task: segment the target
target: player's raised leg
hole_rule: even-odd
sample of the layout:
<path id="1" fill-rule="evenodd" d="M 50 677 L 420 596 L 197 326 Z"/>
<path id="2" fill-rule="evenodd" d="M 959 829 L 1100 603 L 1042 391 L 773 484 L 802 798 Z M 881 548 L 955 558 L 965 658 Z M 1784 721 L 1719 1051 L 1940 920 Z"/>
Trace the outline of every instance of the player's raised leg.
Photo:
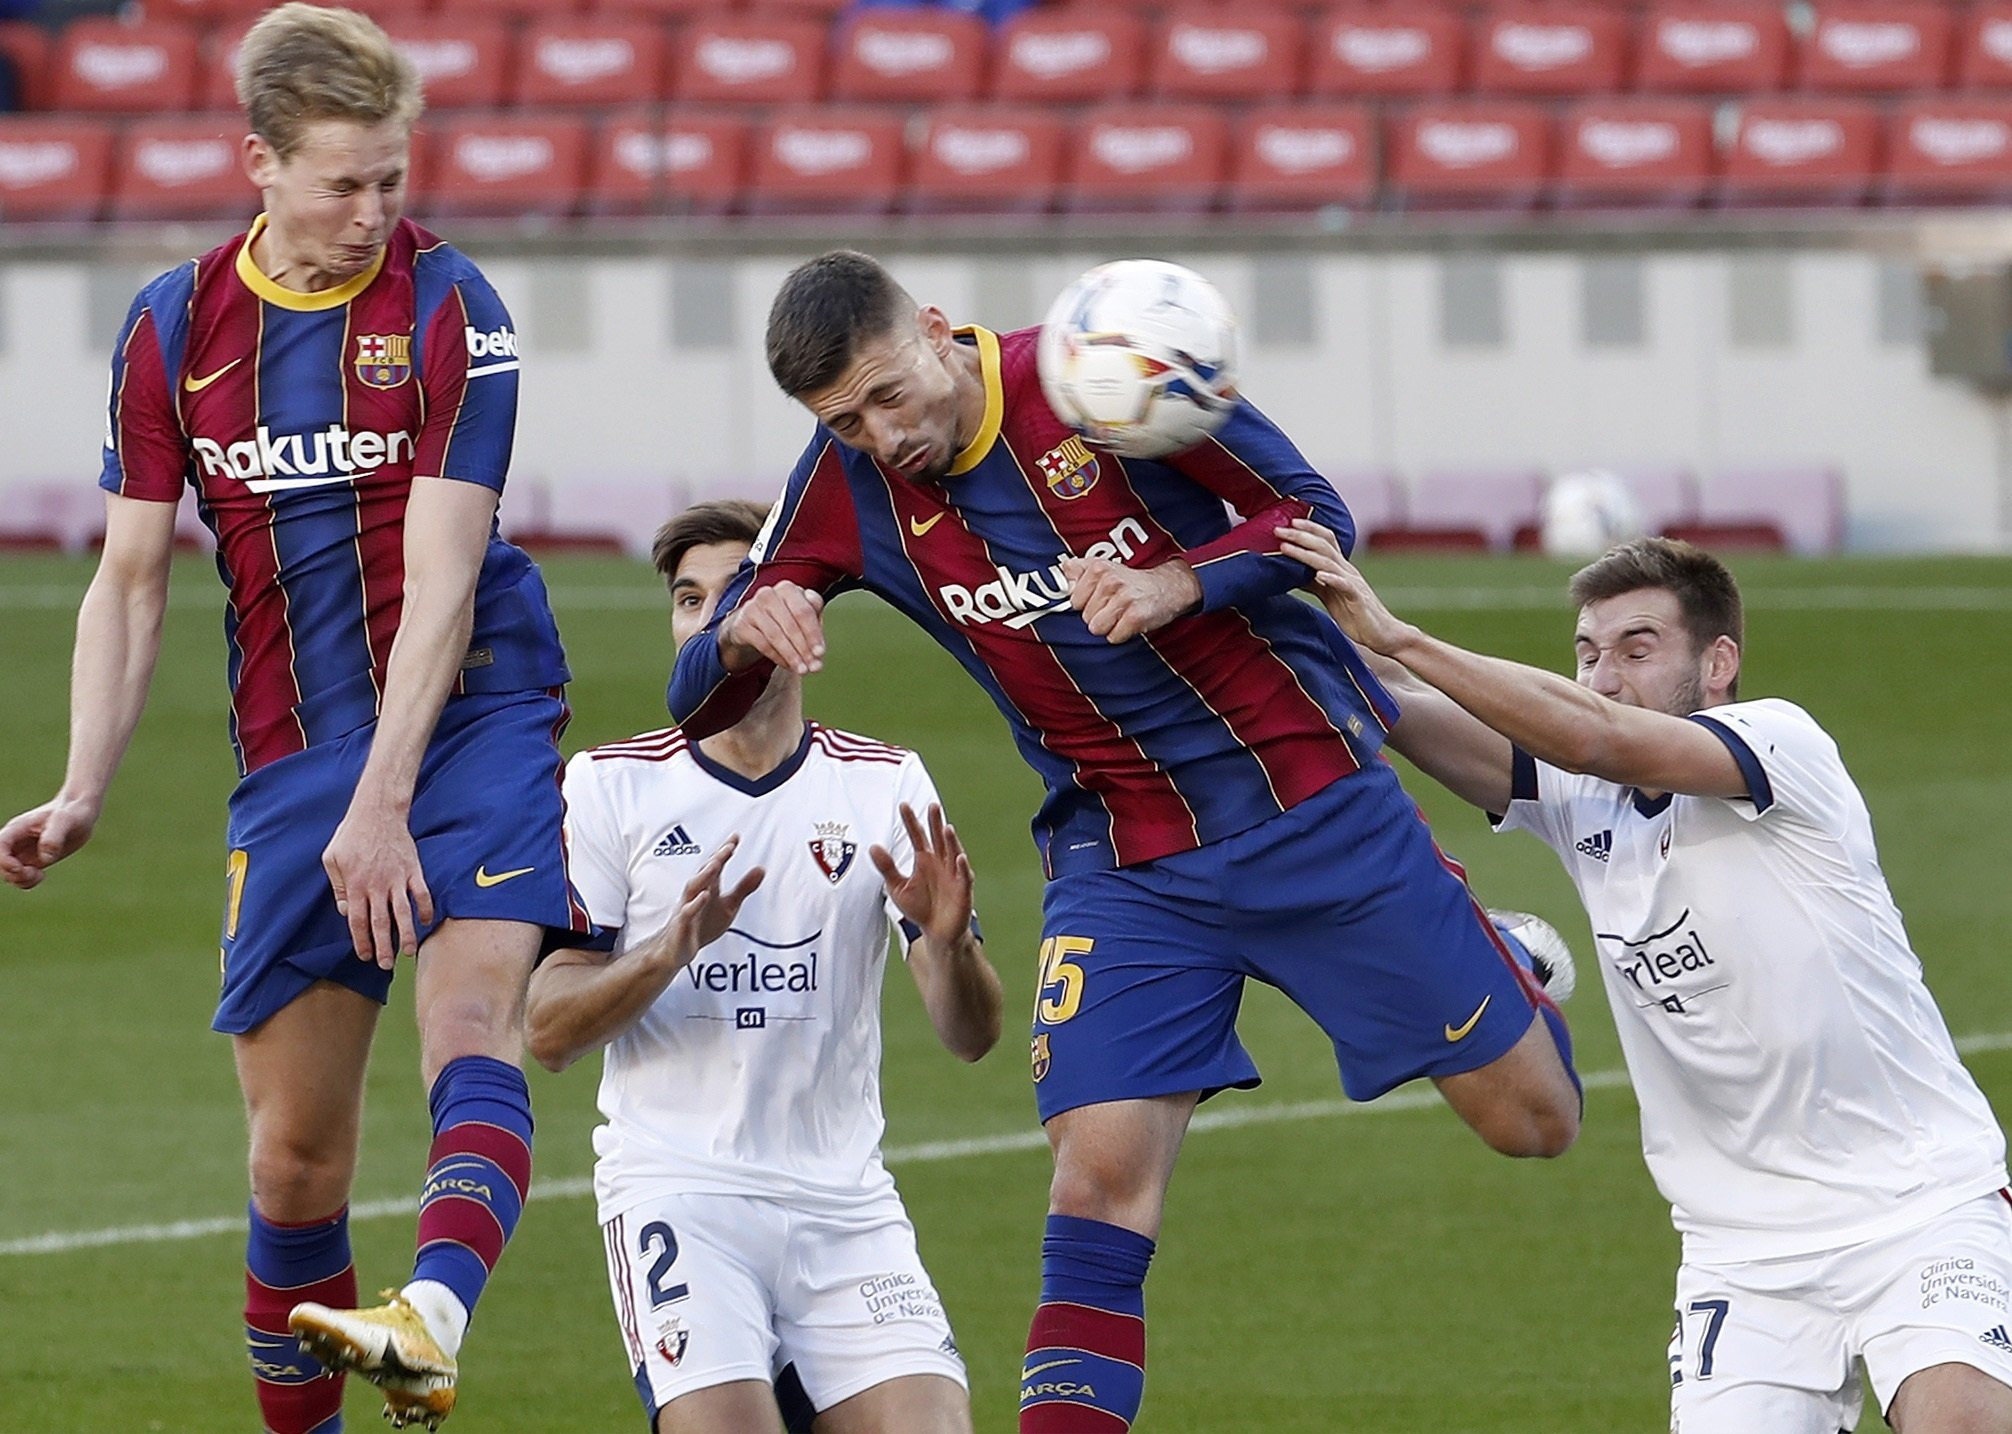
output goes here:
<path id="1" fill-rule="evenodd" d="M 1886 1414 L 1895 1434 L 2005 1434 L 2012 1429 L 2012 1388 L 1968 1364 L 1948 1363 L 1919 1371 L 1903 1382 Z"/>
<path id="2" fill-rule="evenodd" d="M 970 1434 L 973 1428 L 968 1390 L 955 1380 L 941 1375 L 920 1374 L 884 1381 L 818 1414 L 812 1426 L 813 1434 Z"/>
<path id="3" fill-rule="evenodd" d="M 355 1303 L 356 1280 L 348 1243 L 347 1202 L 357 1158 L 364 1069 L 379 1007 L 369 997 L 327 982 L 315 984 L 253 1029 L 233 1037 L 237 1069 L 246 1104 L 249 1131 L 251 1199 L 246 1261 L 245 1336 L 265 1429 L 271 1434 L 335 1434 L 341 1427 L 342 1382 L 308 1352 L 288 1327 L 289 1310 L 304 1299 L 343 1307 Z"/>

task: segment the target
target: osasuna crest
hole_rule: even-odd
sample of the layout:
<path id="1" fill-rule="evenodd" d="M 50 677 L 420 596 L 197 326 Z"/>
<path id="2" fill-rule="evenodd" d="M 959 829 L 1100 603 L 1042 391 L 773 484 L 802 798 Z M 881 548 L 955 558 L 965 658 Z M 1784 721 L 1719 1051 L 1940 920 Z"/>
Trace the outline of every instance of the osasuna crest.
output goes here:
<path id="1" fill-rule="evenodd" d="M 406 382 L 411 373 L 411 349 L 412 339 L 410 335 L 358 335 L 354 367 L 359 380 L 367 386 L 380 389 L 392 389 Z"/>
<path id="2" fill-rule="evenodd" d="M 1099 477 L 1099 460 L 1080 436 L 1072 435 L 1039 459 L 1038 465 L 1051 491 L 1059 498 L 1071 501 L 1089 492 Z"/>
<path id="3" fill-rule="evenodd" d="M 816 823 L 817 837 L 809 843 L 810 854 L 833 885 L 837 884 L 850 868 L 857 851 L 857 845 L 850 837 L 849 824 L 835 821 Z"/>
<path id="4" fill-rule="evenodd" d="M 679 1318 L 671 1317 L 660 1328 L 655 1347 L 669 1365 L 675 1367 L 679 1365 L 688 1347 L 689 1333 Z"/>

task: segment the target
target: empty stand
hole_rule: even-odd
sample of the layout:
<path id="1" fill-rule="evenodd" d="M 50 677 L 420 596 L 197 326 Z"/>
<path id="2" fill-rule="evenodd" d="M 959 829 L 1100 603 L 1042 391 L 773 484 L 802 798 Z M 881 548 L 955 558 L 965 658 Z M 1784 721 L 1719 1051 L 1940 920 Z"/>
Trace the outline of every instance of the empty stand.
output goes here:
<path id="1" fill-rule="evenodd" d="M 1355 524 L 1358 548 L 1379 532 L 1398 525 L 1402 514 L 1402 489 L 1396 474 L 1386 467 L 1323 467 L 1322 471 L 1345 503 Z"/>
<path id="2" fill-rule="evenodd" d="M 206 111 L 220 111 L 236 108 L 235 73 L 239 49 L 253 22 L 247 18 L 217 26 L 212 32 L 199 51 L 196 105 Z"/>
<path id="3" fill-rule="evenodd" d="M 2005 0 L 1985 0 L 1971 8 L 1961 27 L 1957 41 L 1956 74 L 1958 84 L 1969 89 L 2012 89 L 2012 4 Z"/>
<path id="4" fill-rule="evenodd" d="M 429 109 L 493 108 L 501 105 L 510 91 L 510 35 L 502 21 L 477 13 L 461 16 L 415 17 L 385 22 L 385 28 L 396 46 L 418 68 Z"/>
<path id="5" fill-rule="evenodd" d="M 824 93 L 826 26 L 798 17 L 725 15 L 695 20 L 681 29 L 674 45 L 673 96 L 686 102 L 788 104 L 818 99 Z"/>
<path id="6" fill-rule="evenodd" d="M 1828 0 L 1815 6 L 1814 22 L 1799 48 L 1802 85 L 1813 91 L 1839 93 L 1935 89 L 1948 83 L 1952 39 L 1951 10 L 1944 5 L 1905 0 L 1885 4 L 1876 0 Z"/>
<path id="7" fill-rule="evenodd" d="M 194 31 L 179 24 L 161 22 L 131 25 L 107 20 L 87 19 L 74 22 L 58 38 L 52 59 L 53 79 L 48 98 L 54 109 L 77 112 L 159 113 L 189 110 L 196 94 L 198 50 Z"/>
<path id="8" fill-rule="evenodd" d="M 1688 94 L 1721 93 L 1765 93 L 1785 87 L 1791 55 L 1790 33 L 1784 9 L 1747 0 L 1656 0 L 1647 8 L 1639 32 L 1636 67 L 1637 84 L 1643 91 Z"/>
<path id="9" fill-rule="evenodd" d="M 1883 194 L 1891 202 L 2005 202 L 2012 199 L 2012 99 L 1981 96 L 1951 96 L 1919 98 L 1900 105 L 1889 119 Z"/>
<path id="10" fill-rule="evenodd" d="M 1454 93 L 1464 83 L 1468 29 L 1456 11 L 1431 4 L 1349 7 L 1317 19 L 1311 44 L 1310 89 L 1316 95 L 1340 97 L 1383 96 L 1430 97 Z"/>
<path id="11" fill-rule="evenodd" d="M 1475 90 L 1480 93 L 1554 96 L 1609 92 L 1621 87 L 1625 60 L 1625 18 L 1614 9 L 1559 3 L 1513 3 L 1495 7 L 1481 18 L 1475 40 Z"/>
<path id="12" fill-rule="evenodd" d="M 1540 199 L 1549 173 L 1552 143 L 1550 118 L 1543 107 L 1531 101 L 1447 101 L 1417 105 L 1388 121 L 1385 146 L 1389 177 L 1403 207 L 1528 207 Z"/>
<path id="13" fill-rule="evenodd" d="M 596 213 L 643 213 L 722 214 L 737 206 L 746 185 L 750 124 L 738 115 L 707 115 L 682 106 L 674 108 L 669 118 L 660 118 L 654 109 L 615 116 L 601 126 L 590 165 L 588 206 Z"/>
<path id="14" fill-rule="evenodd" d="M 53 43 L 43 27 L 22 21 L 0 20 L 0 58 L 11 64 L 16 78 L 21 108 L 31 110 L 47 108 L 52 77 L 51 70 Z"/>
<path id="15" fill-rule="evenodd" d="M 1870 104 L 1841 99 L 1774 99 L 1753 101 L 1743 107 L 1731 146 L 1722 159 L 1721 197 L 1728 203 L 1801 203 L 1858 204 L 1864 200 L 1878 171 L 1880 112 Z"/>
<path id="16" fill-rule="evenodd" d="M 1242 211 L 1326 208 L 1330 206 L 1365 207 L 1374 202 L 1377 181 L 1373 119 L 1367 106 L 1332 104 L 1254 106 L 1238 123 L 1233 143 L 1227 207 Z"/>
<path id="17" fill-rule="evenodd" d="M 576 15 L 585 7 L 584 0 L 430 0 L 431 7 L 443 15 L 458 16 L 511 17 L 537 21 Z M 408 1 L 408 8 L 418 9 L 424 6 Z M 398 0 L 380 0 L 380 3 L 398 3 Z"/>
<path id="18" fill-rule="evenodd" d="M 1568 108 L 1558 126 L 1558 197 L 1562 203 L 1589 206 L 1694 206 L 1707 198 L 1715 171 L 1711 108 L 1706 103 L 1679 99 L 1612 98 L 1583 101 Z"/>
<path id="19" fill-rule="evenodd" d="M 981 90 L 990 35 L 985 21 L 975 16 L 948 10 L 895 10 L 870 8 L 856 11 L 839 29 L 833 65 L 832 94 L 838 100 L 897 103 L 975 99 Z"/>
<path id="20" fill-rule="evenodd" d="M 661 25 L 643 18 L 603 18 L 547 19 L 528 25 L 518 40 L 516 102 L 527 105 L 619 105 L 655 101 L 665 92 L 668 39 Z"/>
<path id="21" fill-rule="evenodd" d="M 592 13 L 609 17 L 627 15 L 658 19 L 679 19 L 704 15 L 717 15 L 722 9 L 733 8 L 716 0 L 590 0 L 589 8 Z"/>
<path id="22" fill-rule="evenodd" d="M 123 219 L 186 219 L 209 218 L 247 219 L 261 207 L 258 193 L 241 169 L 239 149 L 243 133 L 242 116 L 232 115 L 157 118 L 129 129 L 115 149 L 110 215 Z"/>
<path id="23" fill-rule="evenodd" d="M 1149 64 L 1149 89 L 1170 100 L 1251 100 L 1287 97 L 1299 92 L 1303 84 L 1306 37 L 1304 24 L 1292 11 L 1273 11 L 1260 6 L 1215 5 L 1179 9 L 1165 16 L 1154 33 Z"/>
<path id="24" fill-rule="evenodd" d="M 908 205 L 915 212 L 978 211 L 1036 213 L 1052 208 L 1062 179 L 1065 130 L 1064 118 L 1050 110 L 993 106 L 951 106 L 931 111 L 915 151 Z"/>
<path id="25" fill-rule="evenodd" d="M 902 185 L 904 160 L 903 127 L 900 117 L 887 111 L 808 106 L 782 112 L 758 131 L 753 150 L 753 180 L 747 204 L 755 212 L 885 213 L 893 208 Z"/>
<path id="26" fill-rule="evenodd" d="M 1206 210 L 1218 201 L 1227 176 L 1228 138 L 1226 121 L 1218 108 L 1195 105 L 1118 104 L 1086 111 L 1073 131 L 1064 189 L 1064 206 L 1073 212 Z"/>
<path id="27" fill-rule="evenodd" d="M 1756 467 L 1724 470 L 1706 476 L 1700 483 L 1698 513 L 1694 523 L 1671 525 L 1670 533 L 1709 548 L 1784 548 L 1799 555 L 1837 552 L 1844 538 L 1844 486 L 1841 474 L 1833 467 L 1812 465 Z"/>
<path id="28" fill-rule="evenodd" d="M 0 116 L 0 223 L 93 219 L 105 205 L 113 145 L 112 127 L 105 122 L 81 119 Z"/>
<path id="29" fill-rule="evenodd" d="M 1119 10 L 1037 9 L 1020 13 L 1002 27 L 995 41 L 992 91 L 998 99 L 1021 102 L 1089 103 L 1132 98 L 1138 94 L 1144 79 L 1146 30 L 1140 17 Z"/>
<path id="30" fill-rule="evenodd" d="M 1378 548 L 1457 551 L 1506 550 L 1518 530 L 1538 521 L 1544 485 L 1543 475 L 1534 469 L 1462 468 L 1421 473 L 1409 497 L 1404 524 L 1387 529 L 1373 541 Z"/>
<path id="31" fill-rule="evenodd" d="M 444 121 L 431 136 L 424 197 L 428 212 L 448 214 L 565 215 L 580 208 L 586 185 L 587 125 L 578 115 L 461 116 Z"/>
<path id="32" fill-rule="evenodd" d="M 1635 502 L 1645 532 L 1652 534 L 1664 533 L 1671 525 L 1695 521 L 1698 505 L 1697 478 L 1688 467 L 1672 464 L 1619 464 L 1602 466 L 1597 470 L 1613 474 L 1623 482 Z"/>

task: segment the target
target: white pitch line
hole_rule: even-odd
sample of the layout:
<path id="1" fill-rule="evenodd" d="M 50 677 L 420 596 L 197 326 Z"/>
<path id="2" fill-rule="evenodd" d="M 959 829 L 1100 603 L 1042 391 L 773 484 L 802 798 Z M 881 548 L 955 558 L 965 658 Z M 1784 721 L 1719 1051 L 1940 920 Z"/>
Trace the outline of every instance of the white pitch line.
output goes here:
<path id="1" fill-rule="evenodd" d="M 1436 1090 L 1422 1089 L 1399 1092 L 1366 1105 L 1341 1099 L 1233 1106 L 1201 1110 L 1190 1124 L 1190 1134 L 1326 1118 L 1408 1112 L 1444 1106 Z M 243 1232 L 243 1215 L 157 1224 L 118 1226 L 85 1231 L 53 1232 L 0 1242 L 0 1256 L 50 1254 L 123 1245 L 167 1243 Z M 918 1164 L 1045 1149 L 1049 1143 L 1043 1130 L 1029 1129 L 982 1137 L 890 1147 L 883 1154 L 890 1165 Z M 536 1181 L 528 1197 L 531 1202 L 582 1198 L 593 1194 L 592 1177 L 571 1177 Z M 350 1208 L 351 1222 L 412 1215 L 416 1203 L 410 1197 L 354 1203 Z M 2012 1032 L 1974 1035 L 1956 1040 L 1957 1050 L 1964 1055 L 2012 1049 Z M 1629 1086 L 1624 1069 L 1581 1072 L 1582 1085 L 1589 1091 Z"/>

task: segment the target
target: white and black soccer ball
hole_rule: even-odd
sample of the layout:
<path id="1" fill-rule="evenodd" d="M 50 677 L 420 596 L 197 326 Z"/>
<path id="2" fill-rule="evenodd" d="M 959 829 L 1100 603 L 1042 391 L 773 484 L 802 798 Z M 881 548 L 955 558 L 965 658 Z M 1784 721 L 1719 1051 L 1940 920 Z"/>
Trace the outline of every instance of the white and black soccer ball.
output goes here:
<path id="1" fill-rule="evenodd" d="M 1037 368 L 1045 397 L 1058 416 L 1097 447 L 1129 458 L 1160 458 L 1191 448 L 1218 430 L 1236 407 L 1236 321 L 1215 286 L 1190 269 L 1163 260 L 1131 259 L 1102 264 L 1081 276 L 1056 299 L 1045 318 L 1037 346 Z"/>
<path id="2" fill-rule="evenodd" d="M 1640 508 L 1627 484 L 1615 474 L 1599 470 L 1561 474 L 1547 488 L 1542 505 L 1541 547 L 1548 556 L 1564 558 L 1595 558 L 1617 544 L 1642 535 L 1644 529 Z"/>

